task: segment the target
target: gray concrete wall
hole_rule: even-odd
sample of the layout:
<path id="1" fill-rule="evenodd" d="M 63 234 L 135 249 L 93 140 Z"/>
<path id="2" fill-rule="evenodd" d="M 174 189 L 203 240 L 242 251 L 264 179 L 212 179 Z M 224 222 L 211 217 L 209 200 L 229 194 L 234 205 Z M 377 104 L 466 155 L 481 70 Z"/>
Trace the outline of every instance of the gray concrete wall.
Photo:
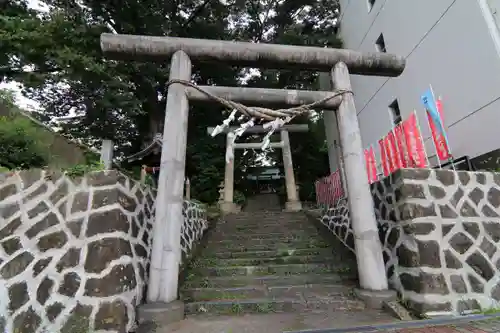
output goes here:
<path id="1" fill-rule="evenodd" d="M 429 139 L 430 133 L 419 96 L 432 84 L 436 95 L 442 95 L 445 115 L 445 124 L 448 128 L 450 144 L 455 156 L 468 155 L 472 157 L 500 148 L 496 133 L 500 117 L 498 112 L 500 95 L 500 68 L 498 27 L 496 23 L 500 21 L 488 8 L 488 1 L 492 5 L 493 0 L 376 0 L 372 10 L 368 11 L 368 0 L 341 0 L 341 20 L 340 33 L 346 48 L 375 52 L 375 40 L 383 33 L 387 51 L 405 56 L 407 60 L 407 66 L 403 74 L 397 78 L 352 76 L 352 83 L 356 98 L 356 104 L 364 146 L 375 143 L 391 128 L 391 118 L 388 106 L 397 97 L 403 118 L 408 116 L 413 110 L 417 110 L 429 157 L 435 154 L 432 143 Z"/>

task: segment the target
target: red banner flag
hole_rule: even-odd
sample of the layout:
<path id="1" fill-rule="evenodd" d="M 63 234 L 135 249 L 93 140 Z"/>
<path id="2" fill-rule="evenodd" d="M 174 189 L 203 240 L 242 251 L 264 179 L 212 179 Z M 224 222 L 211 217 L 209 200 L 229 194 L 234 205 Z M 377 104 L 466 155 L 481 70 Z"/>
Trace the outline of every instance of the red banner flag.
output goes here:
<path id="1" fill-rule="evenodd" d="M 388 170 L 388 174 L 391 174 L 393 171 L 394 173 L 395 167 L 393 161 L 391 150 L 391 146 L 390 144 L 388 135 L 386 135 L 383 139 L 384 144 L 384 148 L 385 152 Z"/>
<path id="2" fill-rule="evenodd" d="M 431 131 L 432 136 L 436 150 L 437 155 L 440 160 L 448 160 L 451 156 L 446 140 L 442 134 L 437 130 L 433 121 L 431 118 L 430 114 L 426 111 L 428 121 Z M 436 106 L 442 123 L 444 123 L 443 118 L 443 114 L 441 98 L 436 101 Z"/>
<path id="3" fill-rule="evenodd" d="M 371 163 L 368 149 L 364 149 L 364 153 L 365 165 L 366 170 L 369 184 L 373 183 L 372 182 L 371 176 L 370 165 Z"/>
<path id="4" fill-rule="evenodd" d="M 397 143 L 398 150 L 401 164 L 401 167 L 405 168 L 408 167 L 408 159 L 405 142 L 403 124 L 401 123 L 396 126 L 394 130 Z"/>
<path id="5" fill-rule="evenodd" d="M 425 150 L 419 127 L 418 126 L 417 119 L 414 111 L 409 118 L 404 122 L 404 130 L 406 145 L 409 157 L 411 167 L 420 168 L 424 168 L 427 166 L 427 162 L 425 154 Z"/>
<path id="6" fill-rule="evenodd" d="M 387 155 L 385 146 L 384 139 L 380 139 L 379 142 L 379 146 L 380 150 L 381 160 L 383 171 L 384 176 L 388 176 L 390 173 L 387 159 Z"/>
<path id="7" fill-rule="evenodd" d="M 364 150 L 366 168 L 369 182 L 369 184 L 371 184 L 377 181 L 377 169 L 375 155 L 372 145 L 370 148 Z"/>
<path id="8" fill-rule="evenodd" d="M 386 139 L 386 149 L 389 162 L 390 173 L 391 172 L 392 173 L 401 168 L 400 158 L 399 158 L 395 136 L 393 131 L 392 130 L 387 134 Z"/>

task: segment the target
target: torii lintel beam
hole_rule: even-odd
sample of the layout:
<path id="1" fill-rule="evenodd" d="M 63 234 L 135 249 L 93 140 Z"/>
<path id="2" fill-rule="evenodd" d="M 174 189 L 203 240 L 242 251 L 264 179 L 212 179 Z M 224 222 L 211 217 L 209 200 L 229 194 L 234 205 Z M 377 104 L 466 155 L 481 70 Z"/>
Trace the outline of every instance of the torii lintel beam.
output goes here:
<path id="1" fill-rule="evenodd" d="M 261 149 L 262 145 L 262 143 L 235 143 L 233 146 L 234 149 Z M 282 148 L 284 147 L 284 143 L 282 142 L 271 142 L 268 146 L 268 148 L 274 148 L 274 149 L 278 148 Z"/>
<path id="2" fill-rule="evenodd" d="M 313 103 L 324 99 L 335 94 L 335 92 L 325 91 L 289 90 L 260 88 L 238 87 L 198 86 L 204 91 L 218 97 L 251 106 L 286 108 L 295 107 Z M 210 97 L 191 87 L 186 88 L 187 95 L 190 100 L 208 102 L 215 102 Z M 342 101 L 342 95 L 337 95 L 321 104 L 317 109 L 326 110 L 336 110 Z"/>
<path id="3" fill-rule="evenodd" d="M 309 128 L 308 124 L 292 124 L 290 125 L 284 125 L 284 126 L 277 129 L 276 132 L 280 131 L 285 130 L 289 132 L 308 132 Z M 245 130 L 245 133 L 251 134 L 266 133 L 270 130 L 268 129 L 264 129 L 262 125 L 256 125 L 258 126 L 251 127 Z M 226 133 L 234 131 L 240 127 L 230 127 L 224 129 L 223 133 Z M 211 134 L 215 128 L 213 127 L 207 127 L 207 134 Z"/>
<path id="4" fill-rule="evenodd" d="M 193 60 L 204 61 L 216 61 L 236 66 L 279 69 L 292 68 L 298 68 L 305 70 L 330 71 L 337 63 L 342 62 L 346 64 L 351 74 L 386 76 L 394 77 L 400 75 L 406 66 L 404 57 L 383 53 L 362 53 L 357 51 L 340 49 L 303 46 L 228 41 L 185 38 L 145 36 L 103 33 L 100 40 L 101 48 L 105 56 L 114 59 L 165 62 L 177 51 L 182 50 Z"/>

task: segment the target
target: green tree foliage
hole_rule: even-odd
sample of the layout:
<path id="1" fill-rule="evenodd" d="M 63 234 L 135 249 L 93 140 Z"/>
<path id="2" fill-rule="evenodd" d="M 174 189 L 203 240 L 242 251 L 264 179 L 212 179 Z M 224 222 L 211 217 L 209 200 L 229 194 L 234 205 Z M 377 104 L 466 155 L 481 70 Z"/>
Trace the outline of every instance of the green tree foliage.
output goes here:
<path id="1" fill-rule="evenodd" d="M 315 201 L 315 181 L 319 178 L 327 175 L 329 171 L 328 153 L 325 136 L 323 118 L 321 114 L 313 121 L 309 119 L 309 126 L 311 130 L 307 133 L 293 133 L 290 135 L 291 141 L 293 161 L 296 176 L 300 185 L 300 196 L 302 200 Z"/>
<path id="2" fill-rule="evenodd" d="M 337 0 L 265 0 L 231 1 L 226 5 L 214 0 L 131 1 L 71 0 L 45 0 L 50 11 L 40 12 L 29 9 L 25 0 L 5 0 L 0 5 L 0 39 L 3 43 L 0 58 L 0 81 L 16 80 L 24 84 L 24 94 L 40 103 L 45 112 L 38 118 L 49 123 L 51 118 L 75 113 L 84 115 L 63 125 L 63 133 L 96 146 L 101 138 L 113 138 L 121 148 L 120 155 L 135 152 L 150 140 L 164 117 L 165 97 L 165 85 L 168 80 L 168 60 L 163 64 L 113 61 L 102 58 L 98 38 L 102 32 L 218 39 L 320 46 L 339 46 L 334 30 L 339 8 Z M 203 104 L 191 106 L 189 122 L 187 172 L 192 181 L 193 196 L 205 201 L 212 201 L 218 198 L 217 187 L 223 178 L 224 162 L 224 138 L 211 139 L 206 133 L 206 127 L 219 124 L 225 117 L 224 111 L 219 105 Z M 284 71 L 266 70 L 248 81 L 251 86 L 307 89 L 314 88 L 316 73 L 293 70 Z M 193 79 L 197 84 L 237 86 L 250 71 L 221 64 L 194 64 Z M 253 153 L 238 156 L 236 163 L 242 170 L 255 157 Z M 309 165 L 318 165 L 315 153 L 311 150 Z M 311 142 L 310 146 L 317 150 L 321 143 Z M 297 159 L 295 165 L 305 163 Z"/>

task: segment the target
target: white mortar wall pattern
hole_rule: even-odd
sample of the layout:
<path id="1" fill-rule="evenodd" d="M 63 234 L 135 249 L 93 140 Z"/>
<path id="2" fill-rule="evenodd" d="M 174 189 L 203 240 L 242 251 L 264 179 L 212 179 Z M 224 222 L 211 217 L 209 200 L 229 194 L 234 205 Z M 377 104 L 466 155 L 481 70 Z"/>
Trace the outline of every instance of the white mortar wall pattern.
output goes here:
<path id="1" fill-rule="evenodd" d="M 383 247 L 386 270 L 392 288 L 398 290 L 406 301 L 417 311 L 430 315 L 445 312 L 468 313 L 482 309 L 498 308 L 500 299 L 500 173 L 418 169 L 404 169 L 372 185 L 372 192 L 379 228 L 379 234 Z M 322 222 L 354 253 L 353 233 L 349 219 L 347 199 L 341 199 L 337 205 L 325 211 Z"/>
<path id="2" fill-rule="evenodd" d="M 71 179 L 65 175 L 37 170 L 31 170 L 0 175 L 0 298 L 0 327 L 7 332 L 57 332 L 75 326 L 87 325 L 89 329 L 99 332 L 115 332 L 130 331 L 135 328 L 135 308 L 143 301 L 149 266 L 149 254 L 153 235 L 150 231 L 154 220 L 154 191 L 114 171 L 99 172 L 80 179 Z M 201 204 L 185 201 L 183 212 L 185 217 L 181 239 L 183 258 L 188 258 L 194 243 L 198 242 L 207 228 L 206 213 Z"/>

